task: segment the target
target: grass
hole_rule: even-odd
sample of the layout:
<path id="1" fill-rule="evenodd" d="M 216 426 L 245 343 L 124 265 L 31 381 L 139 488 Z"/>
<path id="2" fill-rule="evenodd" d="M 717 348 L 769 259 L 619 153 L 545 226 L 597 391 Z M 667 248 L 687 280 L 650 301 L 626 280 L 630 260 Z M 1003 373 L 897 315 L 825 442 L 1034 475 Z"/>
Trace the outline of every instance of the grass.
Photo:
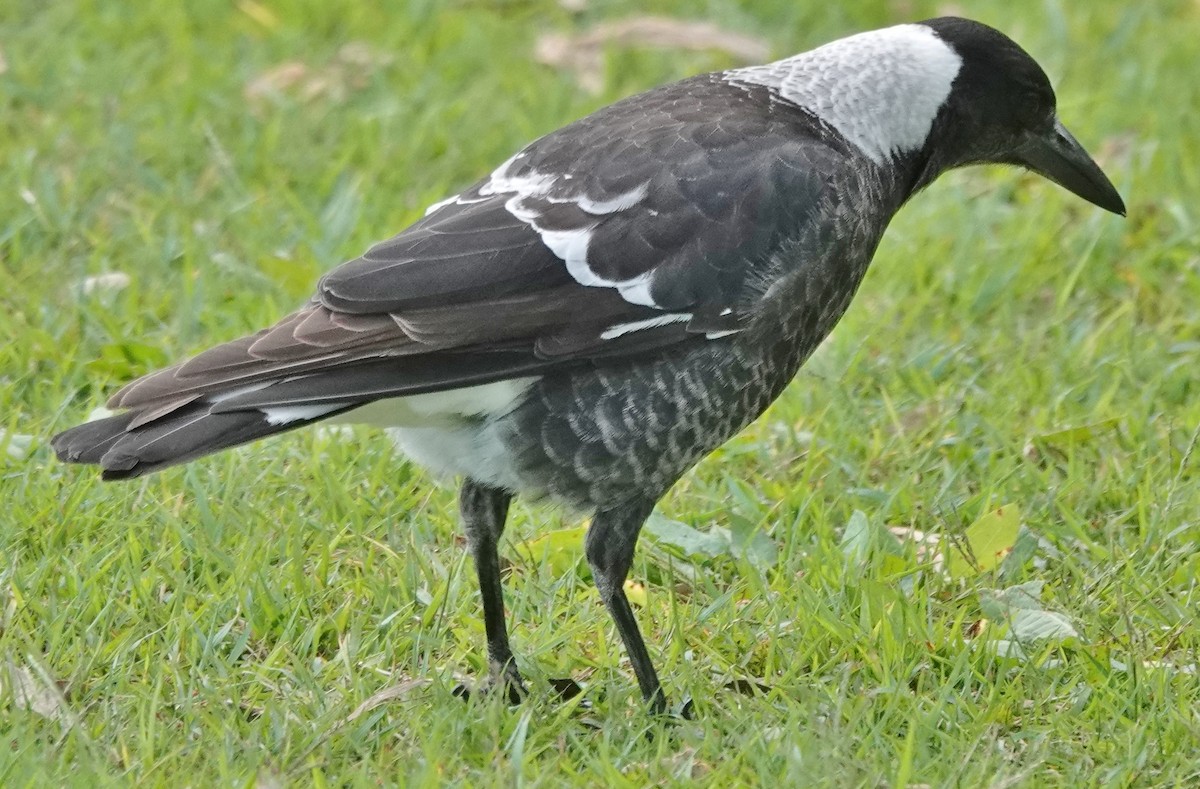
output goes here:
<path id="1" fill-rule="evenodd" d="M 170 360 L 263 326 L 306 297 L 318 273 L 413 220 L 426 205 L 492 168 L 525 141 L 620 96 L 686 74 L 734 65 L 722 53 L 610 49 L 598 97 L 580 90 L 570 73 L 534 62 L 535 36 L 638 13 L 646 2 L 593 2 L 578 16 L 549 1 L 331 5 L 303 0 L 119 4 L 83 1 L 24 7 L 0 19 L 0 259 L 6 284 L 0 296 L 0 429 L 0 785 L 360 785 L 759 784 L 854 786 L 1194 786 L 1200 778 L 1197 428 L 1200 357 L 1200 90 L 1194 77 L 1200 6 L 1189 0 L 1150 3 L 966 0 L 962 12 L 1008 29 L 1042 61 L 1059 87 L 1061 116 L 1110 171 L 1132 209 L 1123 222 L 1033 178 L 994 169 L 945 177 L 898 216 L 849 315 L 770 413 L 687 476 L 658 508 L 664 517 L 737 544 L 685 559 L 669 540 L 646 539 L 633 575 L 645 590 L 638 613 L 672 697 L 695 696 L 699 719 L 651 738 L 612 628 L 570 549 L 540 563 L 529 541 L 583 524 L 553 508 L 520 505 L 510 523 L 508 597 L 517 648 L 536 695 L 521 708 L 452 698 L 455 683 L 485 670 L 477 590 L 456 533 L 453 492 L 395 458 L 385 437 L 364 430 L 350 443 L 316 431 L 292 434 L 125 485 L 55 463 L 44 439 L 85 416 L 122 382 Z M 937 14 L 932 2 L 657 1 L 654 12 L 695 17 L 766 39 L 781 57 L 850 31 Z M 894 540 L 886 525 L 952 537 L 1001 505 L 1018 508 L 1026 530 L 998 568 L 946 575 L 911 541 Z M 1017 619 L 995 607 L 996 591 L 1034 583 L 1035 608 L 1070 628 L 1003 655 Z M 548 701 L 547 677 L 585 678 L 592 709 Z M 300 83 L 246 97 L 247 85 L 286 62 L 306 65 Z M 86 277 L 124 272 L 128 287 L 83 293 Z M 725 688 L 734 681 L 765 688 L 750 696 Z"/>

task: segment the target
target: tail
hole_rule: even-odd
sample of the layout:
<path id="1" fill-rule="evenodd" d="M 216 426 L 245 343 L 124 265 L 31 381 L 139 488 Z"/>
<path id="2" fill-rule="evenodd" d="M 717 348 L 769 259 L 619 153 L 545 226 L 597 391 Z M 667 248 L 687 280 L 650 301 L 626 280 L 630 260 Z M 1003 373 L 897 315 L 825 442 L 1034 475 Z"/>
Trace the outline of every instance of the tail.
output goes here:
<path id="1" fill-rule="evenodd" d="M 326 410 L 309 418 L 302 417 L 282 421 L 261 410 L 250 410 L 213 413 L 213 403 L 199 400 L 160 416 L 145 413 L 137 410 L 86 423 L 60 433 L 50 441 L 60 461 L 101 466 L 104 480 L 115 480 L 133 478 L 260 438 L 294 429 L 333 415 L 332 411 Z"/>

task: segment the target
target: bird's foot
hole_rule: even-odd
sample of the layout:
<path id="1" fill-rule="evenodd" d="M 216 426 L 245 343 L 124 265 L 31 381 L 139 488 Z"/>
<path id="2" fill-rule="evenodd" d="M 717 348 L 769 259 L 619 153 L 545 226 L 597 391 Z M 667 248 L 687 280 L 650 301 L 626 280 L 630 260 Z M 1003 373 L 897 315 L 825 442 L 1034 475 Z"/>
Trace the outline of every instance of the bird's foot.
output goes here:
<path id="1" fill-rule="evenodd" d="M 694 720 L 694 703 L 690 696 L 685 698 L 680 704 L 669 704 L 664 694 L 660 692 L 649 700 L 649 711 L 652 716 L 668 723 L 676 723 L 686 721 Z"/>
<path id="2" fill-rule="evenodd" d="M 464 684 L 457 685 L 452 694 L 468 702 L 473 695 L 484 699 L 496 693 L 502 693 L 509 703 L 513 705 L 519 704 L 527 698 L 529 693 L 521 676 L 514 662 L 510 660 L 503 665 L 492 663 L 489 678 L 477 684 L 473 689 Z"/>

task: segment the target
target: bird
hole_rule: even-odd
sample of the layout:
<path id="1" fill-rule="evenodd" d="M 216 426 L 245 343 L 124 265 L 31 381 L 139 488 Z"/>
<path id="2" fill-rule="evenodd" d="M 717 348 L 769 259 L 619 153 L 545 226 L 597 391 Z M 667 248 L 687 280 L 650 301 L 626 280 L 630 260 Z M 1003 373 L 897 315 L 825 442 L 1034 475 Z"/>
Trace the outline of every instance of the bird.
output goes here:
<path id="1" fill-rule="evenodd" d="M 1015 165 L 1042 176 L 1100 208 L 1124 216 L 1125 204 L 1110 180 L 1059 119 L 1052 83 L 1035 60 L 1003 32 L 971 19 L 943 17 L 858 33 L 773 63 L 700 74 L 618 101 L 530 142 L 472 186 L 433 205 L 413 225 L 324 274 L 307 304 L 256 334 L 226 342 L 126 385 L 108 403 L 118 413 L 68 429 L 51 440 L 62 461 L 99 466 L 106 481 L 134 478 L 240 444 L 321 421 L 382 426 L 409 459 L 439 475 L 457 479 L 460 520 L 479 581 L 489 672 L 479 686 L 520 701 L 528 692 L 508 637 L 498 549 L 512 498 L 547 499 L 592 517 L 582 541 L 595 586 L 623 642 L 646 707 L 653 714 L 668 710 L 666 694 L 624 590 L 641 528 L 661 497 L 694 465 L 762 414 L 845 313 L 893 216 L 907 201 L 949 169 L 978 164 Z"/>

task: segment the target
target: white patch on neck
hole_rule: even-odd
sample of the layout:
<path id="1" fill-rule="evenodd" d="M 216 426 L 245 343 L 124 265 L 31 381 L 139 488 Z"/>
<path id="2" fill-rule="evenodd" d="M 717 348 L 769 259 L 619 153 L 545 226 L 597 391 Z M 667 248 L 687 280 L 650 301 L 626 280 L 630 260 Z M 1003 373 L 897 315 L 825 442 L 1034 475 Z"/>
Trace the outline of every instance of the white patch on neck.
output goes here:
<path id="1" fill-rule="evenodd" d="M 724 72 L 729 82 L 760 85 L 776 89 L 784 100 L 806 108 L 843 135 L 878 165 L 896 155 L 914 151 L 924 145 L 935 117 L 948 96 L 963 61 L 956 51 L 924 25 L 906 24 L 850 36 L 790 58 L 765 65 Z"/>

